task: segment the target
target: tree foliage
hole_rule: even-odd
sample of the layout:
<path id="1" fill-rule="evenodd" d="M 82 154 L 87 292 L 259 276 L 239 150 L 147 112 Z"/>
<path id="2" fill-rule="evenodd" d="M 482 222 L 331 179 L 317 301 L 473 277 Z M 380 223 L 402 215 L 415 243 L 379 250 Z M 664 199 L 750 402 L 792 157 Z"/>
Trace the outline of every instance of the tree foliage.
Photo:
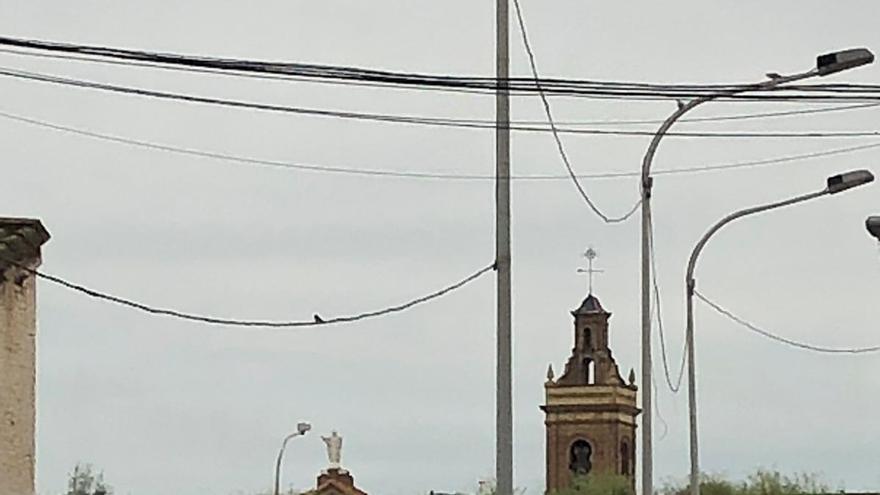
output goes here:
<path id="1" fill-rule="evenodd" d="M 829 493 L 829 488 L 816 475 L 806 474 L 785 475 L 777 471 L 760 469 L 743 481 L 737 482 L 728 480 L 721 476 L 704 474 L 701 476 L 700 487 L 701 495 L 805 495 Z M 661 495 L 689 495 L 690 485 L 685 485 L 668 485 L 661 490 Z"/>
<path id="2" fill-rule="evenodd" d="M 68 488 L 64 495 L 112 495 L 112 489 L 104 483 L 103 476 L 103 472 L 96 472 L 90 464 L 84 464 L 78 463 L 70 474 L 68 480 Z"/>
<path id="3" fill-rule="evenodd" d="M 572 487 L 554 492 L 554 495 L 634 495 L 634 490 L 631 479 L 621 475 L 599 474 L 590 474 L 592 475 L 581 477 L 575 479 Z"/>

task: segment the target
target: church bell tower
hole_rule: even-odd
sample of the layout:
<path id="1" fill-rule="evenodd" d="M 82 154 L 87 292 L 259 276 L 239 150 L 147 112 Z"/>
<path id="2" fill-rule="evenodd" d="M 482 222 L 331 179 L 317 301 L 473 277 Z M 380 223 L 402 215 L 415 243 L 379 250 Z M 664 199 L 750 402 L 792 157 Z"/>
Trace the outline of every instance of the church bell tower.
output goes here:
<path id="1" fill-rule="evenodd" d="M 574 319 L 574 347 L 560 377 L 555 378 L 551 364 L 545 384 L 545 403 L 541 408 L 545 414 L 546 438 L 546 472 L 547 494 L 570 486 L 577 477 L 599 474 L 616 474 L 626 476 L 634 484 L 635 463 L 636 417 L 641 411 L 636 406 L 636 388 L 634 372 L 630 371 L 627 383 L 621 378 L 617 364 L 609 347 L 608 321 L 611 316 L 591 292 L 580 306 L 571 313 Z"/>

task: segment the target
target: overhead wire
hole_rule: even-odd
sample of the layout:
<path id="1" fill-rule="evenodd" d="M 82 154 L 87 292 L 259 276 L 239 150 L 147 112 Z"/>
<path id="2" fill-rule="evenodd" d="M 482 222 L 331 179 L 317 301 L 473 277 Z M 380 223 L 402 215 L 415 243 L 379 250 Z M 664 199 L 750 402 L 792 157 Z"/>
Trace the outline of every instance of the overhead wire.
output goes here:
<path id="1" fill-rule="evenodd" d="M 684 340 L 679 370 L 674 385 L 671 376 L 665 333 L 662 318 L 661 305 L 661 301 L 659 288 L 656 261 L 656 256 L 654 240 L 654 228 L 652 215 L 649 212 L 647 220 L 648 228 L 648 236 L 649 256 L 651 264 L 651 277 L 654 301 L 656 310 L 652 312 L 656 317 L 656 319 L 661 347 L 661 354 L 665 380 L 668 387 L 673 394 L 677 394 L 680 390 L 683 382 L 687 354 L 688 350 L 686 340 Z"/>
<path id="2" fill-rule="evenodd" d="M 102 83 L 75 78 L 62 77 L 36 72 L 0 67 L 0 76 L 58 85 L 159 99 L 236 108 L 323 117 L 402 124 L 423 125 L 456 128 L 485 129 L 493 129 L 497 127 L 494 123 L 469 121 L 457 119 L 360 112 L 327 110 L 204 96 L 175 92 L 160 91 L 129 86 Z M 775 138 L 842 138 L 875 137 L 880 136 L 880 131 L 838 131 L 786 132 L 692 132 L 676 131 L 666 133 L 667 137 L 732 138 Z M 640 130 L 557 128 L 556 133 L 611 136 L 654 136 L 654 131 Z M 511 125 L 510 130 L 525 132 L 548 132 L 547 128 L 539 126 Z"/>
<path id="3" fill-rule="evenodd" d="M 876 346 L 856 347 L 826 347 L 794 340 L 789 338 L 783 337 L 763 329 L 734 314 L 695 290 L 694 293 L 696 297 L 708 305 L 712 309 L 743 327 L 755 333 L 780 343 L 797 348 L 825 354 L 861 354 L 872 353 L 880 351 L 880 345 Z"/>
<path id="4" fill-rule="evenodd" d="M 546 114 L 559 155 L 575 187 L 584 201 L 590 209 L 606 223 L 612 224 L 625 222 L 637 211 L 642 202 L 641 197 L 630 210 L 622 216 L 616 217 L 609 216 L 600 209 L 588 195 L 578 179 L 572 166 L 554 121 L 551 106 L 542 88 L 535 58 L 528 36 L 523 14 L 519 0 L 514 0 L 514 6 L 521 34 L 521 38 L 528 57 L 531 70 L 534 77 L 535 83 Z"/>
<path id="5" fill-rule="evenodd" d="M 668 424 L 661 411 L 659 394 L 655 394 L 653 402 L 656 417 L 659 421 L 662 428 L 658 438 L 661 441 L 667 437 L 669 429 Z M 650 364 L 651 376 L 652 390 L 659 390 L 657 382 L 657 375 L 653 359 Z M 652 319 L 659 309 L 659 303 L 651 307 Z M 656 301 L 659 301 L 659 298 L 655 292 Z M 653 237 L 651 237 L 649 242 L 653 243 Z M 668 373 L 667 374 L 667 382 L 669 382 Z M 663 365 L 666 366 L 665 360 Z"/>
<path id="6" fill-rule="evenodd" d="M 330 85 L 363 87 L 372 88 L 389 88 L 386 84 L 353 80 L 338 80 L 316 81 L 312 78 L 280 74 L 243 72 L 234 72 L 226 70 L 200 67 L 181 67 L 146 61 L 139 61 L 106 59 L 83 56 L 67 55 L 55 53 L 44 53 L 7 49 L 0 49 L 0 53 L 10 55 L 68 61 L 83 62 L 125 67 L 148 68 L 169 71 L 216 75 L 263 80 L 295 82 L 317 82 Z M 438 91 L 467 94 L 486 95 L 485 91 L 476 89 L 462 88 L 437 88 Z"/>
<path id="7" fill-rule="evenodd" d="M 226 318 L 210 316 L 154 306 L 93 289 L 32 268 L 5 256 L 0 257 L 6 262 L 36 277 L 53 283 L 65 288 L 91 297 L 151 314 L 215 325 L 239 327 L 291 328 L 311 327 L 353 322 L 374 318 L 404 311 L 412 307 L 438 298 L 463 287 L 477 279 L 484 274 L 495 269 L 495 263 L 478 270 L 457 282 L 423 296 L 392 306 L 348 316 L 341 316 L 323 319 L 317 314 L 310 320 L 279 321 Z"/>
<path id="8" fill-rule="evenodd" d="M 659 397 L 655 394 L 653 402 L 656 417 L 659 421 L 662 428 L 661 432 L 658 437 L 658 440 L 662 441 L 667 437 L 669 428 L 668 429 L 668 424 L 661 412 Z M 652 361 L 651 366 L 652 371 L 651 376 L 652 384 L 654 391 L 658 389 L 656 378 L 656 375 Z"/>
<path id="9" fill-rule="evenodd" d="M 782 111 L 681 118 L 678 123 L 716 122 L 746 120 L 827 113 L 874 108 L 880 107 L 880 103 L 860 103 L 862 104 L 842 105 L 826 108 L 811 108 Z M 103 64 L 177 71 L 180 67 L 162 65 L 156 63 L 107 59 L 98 59 L 89 57 L 66 55 L 54 53 L 44 53 L 5 49 L 0 49 L 2 54 L 83 62 L 95 62 Z M 653 125 L 663 124 L 664 119 L 614 119 L 583 121 L 561 121 L 556 119 L 557 125 L 570 126 Z M 315 82 L 305 78 L 272 74 L 248 73 L 232 73 L 222 70 L 203 68 L 190 68 L 190 72 L 229 76 L 238 76 L 257 79 L 302 82 Z M 330 84 L 370 87 L 386 87 L 380 84 L 355 81 L 325 81 Z M 545 124 L 546 120 L 513 120 L 512 125 L 528 126 L 538 124 Z M 482 119 L 455 119 L 460 123 L 494 124 L 494 120 Z M 486 92 L 459 88 L 444 88 L 448 91 L 484 95 Z M 566 133 L 567 129 L 559 128 L 559 132 Z M 545 131 L 550 132 L 548 127 Z"/>
<path id="10" fill-rule="evenodd" d="M 108 59 L 154 63 L 183 68 L 215 69 L 243 73 L 277 74 L 327 81 L 356 81 L 411 88 L 430 89 L 463 88 L 495 92 L 500 86 L 496 78 L 423 74 L 340 66 L 297 63 L 287 63 L 186 55 L 43 41 L 0 36 L 0 45 L 47 52 L 81 55 Z M 646 98 L 667 99 L 696 97 L 725 90 L 755 85 L 731 84 L 659 84 L 632 82 L 575 80 L 553 78 L 539 81 L 542 92 L 575 96 L 629 99 Z M 727 95 L 725 100 L 754 101 L 768 100 L 781 101 L 880 101 L 880 85 L 827 84 L 826 85 L 790 86 L 763 89 L 765 94 L 755 93 L 747 95 Z M 536 80 L 525 78 L 511 78 L 503 82 L 504 86 L 514 92 L 537 92 Z M 823 93 L 827 94 L 785 94 L 793 91 Z"/>
<path id="11" fill-rule="evenodd" d="M 182 147 L 102 133 L 24 116 L 0 110 L 0 117 L 17 122 L 89 138 L 146 149 L 235 163 L 314 172 L 410 179 L 463 181 L 495 181 L 494 175 L 405 171 L 296 163 L 287 161 L 262 159 L 199 149 Z M 854 146 L 830 149 L 815 152 L 782 156 L 764 159 L 654 170 L 653 175 L 676 175 L 741 169 L 813 159 L 823 157 L 857 152 L 880 148 L 880 142 Z M 577 174 L 578 179 L 610 179 L 633 178 L 641 175 L 637 172 L 596 172 L 598 173 Z M 535 175 L 512 175 L 511 180 L 524 181 L 571 180 L 569 175 L 533 174 Z"/>

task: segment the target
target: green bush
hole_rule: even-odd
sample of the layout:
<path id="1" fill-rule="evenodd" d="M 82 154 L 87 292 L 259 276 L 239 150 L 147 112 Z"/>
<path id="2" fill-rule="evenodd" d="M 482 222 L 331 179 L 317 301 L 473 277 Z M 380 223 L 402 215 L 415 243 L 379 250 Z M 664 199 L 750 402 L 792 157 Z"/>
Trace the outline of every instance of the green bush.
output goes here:
<path id="1" fill-rule="evenodd" d="M 816 475 L 806 474 L 785 475 L 775 471 L 760 469 L 743 481 L 734 482 L 717 475 L 702 474 L 700 484 L 701 495 L 810 495 L 828 493 L 828 488 Z M 689 495 L 691 485 L 687 484 L 668 484 L 660 490 L 661 495 Z"/>
<path id="2" fill-rule="evenodd" d="M 574 481 L 574 486 L 570 488 L 556 491 L 553 495 L 634 495 L 634 490 L 631 481 L 626 477 L 619 475 L 613 475 L 593 474 L 588 476 L 579 478 Z"/>

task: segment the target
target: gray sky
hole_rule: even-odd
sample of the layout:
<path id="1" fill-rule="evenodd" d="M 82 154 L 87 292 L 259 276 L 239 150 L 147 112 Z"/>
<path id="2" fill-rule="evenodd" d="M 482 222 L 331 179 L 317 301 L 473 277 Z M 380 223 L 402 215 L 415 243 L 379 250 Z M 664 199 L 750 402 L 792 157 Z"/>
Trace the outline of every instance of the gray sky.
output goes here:
<path id="1" fill-rule="evenodd" d="M 459 292 L 406 313 L 353 325 L 297 331 L 225 329 L 142 315 L 40 284 L 38 486 L 42 494 L 58 493 L 76 461 L 94 462 L 121 494 L 247 494 L 270 487 L 277 444 L 299 419 L 309 419 L 320 434 L 337 428 L 345 438 L 343 461 L 366 491 L 391 495 L 474 488 L 494 467 L 494 290 L 490 275 Z M 39 216 L 54 236 L 45 251 L 45 271 L 145 302 L 223 316 L 288 319 L 348 314 L 396 303 L 445 285 L 491 262 L 493 247 L 492 184 L 382 179 L 268 169 L 136 149 L 1 120 L 3 216 Z M 7 35 L 195 54 L 361 66 L 404 71 L 480 75 L 493 74 L 494 1 L 459 0 L 264 2 L 32 2 L 0 0 L 0 32 Z M 756 81 L 767 71 L 796 72 L 813 66 L 815 54 L 859 45 L 880 50 L 876 1 L 600 2 L 522 0 L 542 75 L 605 80 L 712 83 Z M 835 357 L 805 353 L 756 337 L 698 304 L 696 318 L 704 469 L 739 477 L 759 466 L 822 473 L 828 482 L 852 489 L 878 489 L 880 370 L 877 357 Z M 742 221 L 712 240 L 698 269 L 703 292 L 751 321 L 786 336 L 824 345 L 875 345 L 880 253 L 864 232 L 863 218 L 880 210 L 876 186 Z M 293 162 L 412 171 L 492 173 L 494 145 L 491 131 L 442 129 L 288 116 L 148 100 L 0 79 L 1 110 L 96 131 L 170 144 Z M 623 372 L 638 367 L 638 220 L 606 227 L 586 209 L 569 181 L 517 183 L 514 189 L 514 245 L 516 484 L 536 494 L 543 490 L 542 382 L 548 362 L 560 367 L 571 346 L 570 310 L 584 297 L 586 282 L 574 272 L 588 243 L 600 251 L 597 293 L 612 317 L 612 347 Z M 863 166 L 878 172 L 876 150 L 732 172 L 657 177 L 655 201 L 658 262 L 672 362 L 678 363 L 682 342 L 683 272 L 689 250 L 710 224 L 735 209 L 817 189 L 828 174 Z M 467 118 L 493 118 L 492 97 L 284 83 L 39 60 L 0 54 L 0 65 L 149 87 L 312 107 Z M 870 143 L 866 140 L 669 140 L 661 146 L 657 169 L 776 157 Z M 565 137 L 575 167 L 581 173 L 637 170 L 647 138 Z M 680 130 L 877 130 L 879 109 L 799 117 L 682 125 Z M 657 482 L 686 475 L 686 397 L 670 395 L 658 377 L 660 410 L 669 432 L 657 420 Z M 674 109 L 671 103 L 606 102 L 556 98 L 553 107 L 559 120 L 663 118 Z M 563 169 L 549 135 L 514 135 L 514 173 L 562 173 Z M 307 489 L 326 461 L 318 434 L 297 440 L 288 453 L 284 483 Z M 585 181 L 594 199 L 610 214 L 626 211 L 637 198 L 636 180 Z M 806 107 L 805 103 L 716 104 L 698 110 L 700 116 Z M 515 98 L 515 118 L 541 119 L 537 98 Z M 880 66 L 833 77 L 833 82 L 879 82 Z M 512 30 L 513 75 L 529 74 L 517 30 Z"/>

